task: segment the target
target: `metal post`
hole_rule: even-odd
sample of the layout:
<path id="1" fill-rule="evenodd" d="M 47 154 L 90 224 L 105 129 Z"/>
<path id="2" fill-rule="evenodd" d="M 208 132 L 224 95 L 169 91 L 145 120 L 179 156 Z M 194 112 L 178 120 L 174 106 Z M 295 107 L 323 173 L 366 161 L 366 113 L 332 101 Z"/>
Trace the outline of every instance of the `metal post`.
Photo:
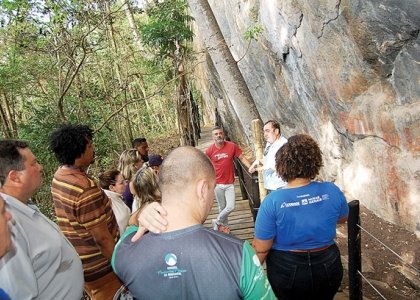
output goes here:
<path id="1" fill-rule="evenodd" d="M 360 222 L 360 211 L 359 200 L 354 200 L 349 203 L 349 214 L 347 223 L 348 227 L 348 254 L 349 260 L 348 265 L 349 287 L 349 300 L 362 300 L 362 279 L 358 272 L 359 270 L 361 273 L 361 247 Z"/>
<path id="2" fill-rule="evenodd" d="M 255 223 L 259 207 L 260 207 L 260 191 L 259 180 L 259 176 L 255 175 L 251 175 L 251 184 L 252 212 L 254 223 Z"/>

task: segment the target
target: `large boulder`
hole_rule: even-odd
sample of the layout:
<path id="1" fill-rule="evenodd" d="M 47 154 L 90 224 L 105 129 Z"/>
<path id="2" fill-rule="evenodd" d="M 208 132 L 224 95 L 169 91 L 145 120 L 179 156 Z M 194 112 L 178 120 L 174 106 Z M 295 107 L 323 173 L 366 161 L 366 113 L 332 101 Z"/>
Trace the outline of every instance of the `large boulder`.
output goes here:
<path id="1" fill-rule="evenodd" d="M 420 5 L 418 0 L 305 0 L 245 0 L 241 1 L 219 0 L 208 0 L 219 26 L 247 84 L 263 121 L 270 119 L 280 120 L 285 137 L 302 132 L 307 132 L 318 140 L 323 151 L 325 166 L 321 175 L 322 179 L 334 181 L 343 189 L 349 200 L 357 199 L 384 219 L 403 225 L 420 236 L 420 196 L 420 162 L 419 157 L 420 143 L 420 53 L 419 49 Z M 204 55 L 204 59 L 197 72 L 198 84 L 202 87 L 206 120 L 214 122 L 216 108 L 223 121 L 232 129 L 231 137 L 243 141 L 243 131 L 218 79 L 211 57 Z M 258 27 L 264 29 L 257 39 L 250 42 L 244 38 L 245 31 Z M 201 48 L 200 37 L 204 32 L 197 32 L 197 48 Z"/>

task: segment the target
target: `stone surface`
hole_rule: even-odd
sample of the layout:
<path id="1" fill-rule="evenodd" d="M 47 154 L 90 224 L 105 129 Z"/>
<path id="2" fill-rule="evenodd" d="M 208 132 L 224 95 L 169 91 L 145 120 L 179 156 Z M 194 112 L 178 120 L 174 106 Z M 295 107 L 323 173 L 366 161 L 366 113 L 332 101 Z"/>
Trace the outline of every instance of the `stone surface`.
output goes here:
<path id="1" fill-rule="evenodd" d="M 362 270 L 363 274 L 368 273 L 375 273 L 375 270 L 374 265 L 372 261 L 369 257 L 363 256 L 362 257 Z M 341 257 L 343 262 L 348 262 L 349 258 L 348 259 L 348 255 L 345 255 Z M 343 267 L 347 272 L 348 270 L 348 263 L 344 263 L 343 266 Z"/>
<path id="2" fill-rule="evenodd" d="M 309 133 L 319 142 L 324 154 L 324 168 L 321 175 L 322 179 L 334 181 L 342 188 L 349 200 L 358 199 L 366 206 L 384 219 L 403 225 L 420 236 L 420 158 L 420 53 L 419 49 L 420 5 L 418 0 L 278 0 L 208 0 L 227 44 L 240 69 L 250 91 L 262 120 L 275 119 L 280 120 L 285 136 L 303 132 Z M 225 90 L 210 58 L 204 54 L 197 69 L 197 83 L 202 87 L 205 121 L 215 122 L 215 107 L 233 139 L 244 140 L 244 132 L 226 96 Z M 264 30 L 258 38 L 250 42 L 244 38 L 245 31 L 258 25 Z M 201 50 L 199 31 L 196 48 Z"/>

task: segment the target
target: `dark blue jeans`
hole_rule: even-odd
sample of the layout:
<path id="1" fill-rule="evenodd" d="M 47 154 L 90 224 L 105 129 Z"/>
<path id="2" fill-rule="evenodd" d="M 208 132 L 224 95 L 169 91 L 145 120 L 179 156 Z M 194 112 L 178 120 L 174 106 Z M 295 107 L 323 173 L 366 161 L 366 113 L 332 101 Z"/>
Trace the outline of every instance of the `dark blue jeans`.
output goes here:
<path id="1" fill-rule="evenodd" d="M 287 300 L 292 300 L 317 299 L 324 300 L 333 299 L 340 285 L 343 275 L 343 271 L 340 254 L 338 247 L 335 244 L 327 249 L 317 252 L 301 252 L 281 251 L 271 249 L 267 257 L 266 266 L 267 264 L 267 275 L 274 292 L 278 299 Z"/>

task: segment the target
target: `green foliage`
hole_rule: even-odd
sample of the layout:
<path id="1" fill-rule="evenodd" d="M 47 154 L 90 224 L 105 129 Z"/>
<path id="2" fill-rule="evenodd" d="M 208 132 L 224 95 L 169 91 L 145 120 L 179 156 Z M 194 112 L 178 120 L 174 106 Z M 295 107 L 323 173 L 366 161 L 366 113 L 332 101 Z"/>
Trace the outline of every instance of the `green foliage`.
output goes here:
<path id="1" fill-rule="evenodd" d="M 257 5 L 253 5 L 255 6 L 251 7 L 250 12 L 250 19 L 253 21 L 251 22 L 257 23 L 258 19 L 259 11 L 259 7 Z"/>
<path id="2" fill-rule="evenodd" d="M 58 165 L 48 148 L 48 138 L 50 133 L 56 128 L 58 121 L 51 105 L 43 104 L 35 106 L 28 102 L 27 101 L 22 109 L 25 111 L 30 112 L 26 121 L 19 124 L 19 138 L 28 141 L 32 151 L 37 158 L 39 162 L 43 165 L 44 183 L 40 191 L 35 195 L 33 199 L 43 213 L 51 219 L 54 219 L 54 210 L 52 205 L 51 194 L 49 185 L 52 180 L 53 175 Z"/>
<path id="3" fill-rule="evenodd" d="M 173 57 L 177 51 L 180 51 L 181 45 L 187 41 L 191 41 L 194 36 L 189 24 L 194 18 L 188 14 L 187 5 L 185 0 L 168 0 L 161 3 L 150 4 L 146 10 L 148 18 L 144 24 L 141 24 L 141 32 L 143 42 L 150 47 L 159 51 L 160 56 L 166 56 Z"/>
<path id="4" fill-rule="evenodd" d="M 256 23 L 247 29 L 247 30 L 244 35 L 244 38 L 247 40 L 256 39 L 254 40 L 258 39 L 259 36 L 264 30 L 261 24 L 257 23 Z"/>
<path id="5" fill-rule="evenodd" d="M 190 20 L 184 1 L 165 1 L 165 5 L 152 9 L 150 17 L 145 17 L 140 9 L 133 9 L 135 22 L 145 18 L 157 22 L 168 18 L 172 21 L 158 26 L 149 36 L 158 40 L 146 45 L 163 47 L 161 59 L 151 59 L 138 49 L 120 2 L 110 1 L 110 10 L 106 12 L 103 1 L 63 0 L 2 0 L 0 6 L 0 106 L 9 108 L 4 122 L 0 117 L 0 136 L 6 136 L 4 127 L 16 123 L 17 138 L 28 140 L 32 150 L 44 167 L 44 185 L 34 198 L 44 213 L 53 220 L 54 216 L 51 200 L 50 185 L 52 177 L 58 165 L 48 147 L 48 138 L 51 132 L 64 122 L 89 124 L 93 129 L 100 129 L 95 132 L 96 161 L 89 171 L 92 175 L 114 165 L 121 151 L 131 146 L 131 138 L 141 136 L 152 137 L 165 135 L 168 130 L 173 135 L 176 111 L 173 99 L 174 82 L 166 83 L 174 77 L 173 61 L 168 56 L 173 54 L 176 45 L 181 43 L 182 53 L 185 41 L 192 39 L 192 32 L 187 25 Z M 165 38 L 158 38 L 159 33 Z"/>

